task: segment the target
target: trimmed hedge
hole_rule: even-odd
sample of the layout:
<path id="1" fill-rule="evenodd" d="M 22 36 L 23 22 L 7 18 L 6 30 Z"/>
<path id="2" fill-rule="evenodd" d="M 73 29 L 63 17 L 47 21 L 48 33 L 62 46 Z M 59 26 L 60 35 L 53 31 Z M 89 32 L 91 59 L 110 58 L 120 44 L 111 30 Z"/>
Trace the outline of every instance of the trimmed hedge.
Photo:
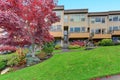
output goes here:
<path id="1" fill-rule="evenodd" d="M 99 42 L 99 46 L 113 46 L 114 44 L 112 40 L 113 39 L 104 39 Z"/>
<path id="2" fill-rule="evenodd" d="M 69 45 L 68 48 L 71 49 L 77 49 L 81 47 L 78 45 Z"/>
<path id="3" fill-rule="evenodd" d="M 62 48 L 61 45 L 55 45 L 55 49 L 61 49 Z"/>

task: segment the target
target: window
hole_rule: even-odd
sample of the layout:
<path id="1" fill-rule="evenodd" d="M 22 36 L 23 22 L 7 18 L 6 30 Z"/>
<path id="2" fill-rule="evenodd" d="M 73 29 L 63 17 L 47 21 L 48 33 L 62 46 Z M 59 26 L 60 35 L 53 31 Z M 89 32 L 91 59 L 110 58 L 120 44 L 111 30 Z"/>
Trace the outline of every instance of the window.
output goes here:
<path id="1" fill-rule="evenodd" d="M 91 34 L 94 34 L 94 29 L 92 29 L 91 32 Z"/>
<path id="2" fill-rule="evenodd" d="M 58 26 L 52 26 L 50 27 L 50 31 L 62 31 L 62 26 L 60 25 L 56 25 Z"/>
<path id="3" fill-rule="evenodd" d="M 61 19 L 62 12 L 60 11 L 54 11 L 56 12 L 56 16 L 57 16 Z"/>
<path id="4" fill-rule="evenodd" d="M 74 29 L 75 32 L 80 32 L 80 27 L 75 27 L 75 31 Z"/>
<path id="5" fill-rule="evenodd" d="M 95 23 L 95 19 L 93 18 L 91 18 L 91 23 Z"/>
<path id="6" fill-rule="evenodd" d="M 81 32 L 85 32 L 85 27 L 82 27 L 81 30 Z"/>
<path id="7" fill-rule="evenodd" d="M 105 17 L 93 17 L 95 18 L 91 18 L 91 23 L 105 23 Z"/>
<path id="8" fill-rule="evenodd" d="M 105 18 L 102 18 L 102 23 L 105 23 Z"/>
<path id="9" fill-rule="evenodd" d="M 96 18 L 95 21 L 97 22 L 101 22 L 101 18 Z"/>
<path id="10" fill-rule="evenodd" d="M 120 15 L 110 15 L 109 17 L 109 21 L 120 21 Z"/>
<path id="11" fill-rule="evenodd" d="M 64 17 L 64 22 L 68 22 L 68 16 L 66 14 Z"/>
<path id="12" fill-rule="evenodd" d="M 112 16 L 109 16 L 109 21 L 112 21 Z"/>
<path id="13" fill-rule="evenodd" d="M 112 32 L 113 31 L 112 27 L 109 27 L 109 32 Z"/>
<path id="14" fill-rule="evenodd" d="M 80 17 L 82 22 L 85 21 L 85 15 L 81 15 Z"/>
<path id="15" fill-rule="evenodd" d="M 113 30 L 115 31 L 118 30 L 118 26 L 113 26 Z"/>
<path id="16" fill-rule="evenodd" d="M 71 26 L 70 31 L 70 32 L 74 32 L 74 30 Z"/>
<path id="17" fill-rule="evenodd" d="M 96 29 L 95 32 L 96 34 L 100 34 L 101 33 L 101 29 Z"/>
<path id="18" fill-rule="evenodd" d="M 71 15 L 70 17 L 70 21 L 73 22 L 80 22 L 80 15 L 78 14 L 74 14 L 76 15 Z"/>
<path id="19" fill-rule="evenodd" d="M 113 19 L 113 21 L 118 21 L 118 16 L 114 16 Z"/>
<path id="20" fill-rule="evenodd" d="M 70 32 L 85 32 L 85 27 L 70 27 Z"/>

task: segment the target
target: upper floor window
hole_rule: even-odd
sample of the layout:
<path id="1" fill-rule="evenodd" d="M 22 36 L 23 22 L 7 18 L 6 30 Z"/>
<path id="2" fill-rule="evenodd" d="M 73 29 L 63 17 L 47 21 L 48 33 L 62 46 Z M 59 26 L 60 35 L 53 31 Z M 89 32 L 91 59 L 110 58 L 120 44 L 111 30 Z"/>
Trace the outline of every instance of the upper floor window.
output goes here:
<path id="1" fill-rule="evenodd" d="M 85 15 L 81 15 L 81 21 L 85 21 Z"/>
<path id="2" fill-rule="evenodd" d="M 50 31 L 62 31 L 62 26 L 60 25 L 56 25 L 58 26 L 52 26 L 50 27 Z"/>
<path id="3" fill-rule="evenodd" d="M 109 21 L 120 21 L 120 15 L 110 15 L 109 17 Z"/>
<path id="4" fill-rule="evenodd" d="M 68 22 L 68 16 L 66 14 L 64 17 L 64 22 Z"/>
<path id="5" fill-rule="evenodd" d="M 95 18 L 91 18 L 91 23 L 105 23 L 105 18 L 103 17 L 93 17 Z"/>
<path id="6" fill-rule="evenodd" d="M 74 15 L 70 15 L 70 22 L 78 22 L 83 21 L 81 22 L 85 21 L 85 15 L 81 14 L 72 14 Z"/>
<path id="7" fill-rule="evenodd" d="M 70 21 L 73 22 L 80 22 L 80 15 L 76 14 L 77 15 L 71 15 L 70 17 Z"/>
<path id="8" fill-rule="evenodd" d="M 55 11 L 57 17 L 58 16 L 61 20 L 62 12 L 60 11 Z"/>

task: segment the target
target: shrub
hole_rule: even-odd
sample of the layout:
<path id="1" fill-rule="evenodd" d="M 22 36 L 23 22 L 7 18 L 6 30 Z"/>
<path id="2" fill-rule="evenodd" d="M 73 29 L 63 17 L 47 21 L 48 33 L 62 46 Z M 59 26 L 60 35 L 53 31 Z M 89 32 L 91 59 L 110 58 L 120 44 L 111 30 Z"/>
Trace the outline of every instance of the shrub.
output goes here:
<path id="1" fill-rule="evenodd" d="M 12 46 L 1 46 L 0 49 L 1 54 L 5 54 L 8 53 L 6 54 L 11 53 L 16 51 L 16 47 Z"/>
<path id="2" fill-rule="evenodd" d="M 0 63 L 0 70 L 4 69 L 6 65 L 6 62 L 2 61 Z"/>
<path id="3" fill-rule="evenodd" d="M 99 42 L 99 46 L 112 46 L 113 44 L 112 40 L 110 39 L 104 39 Z"/>
<path id="4" fill-rule="evenodd" d="M 42 50 L 43 51 L 48 54 L 51 54 L 53 52 L 54 48 L 54 43 L 52 42 L 48 42 L 50 43 L 45 43 Z"/>
<path id="5" fill-rule="evenodd" d="M 7 60 L 7 66 L 11 66 L 18 65 L 20 61 L 20 59 L 18 55 L 14 55 L 10 56 Z"/>
<path id="6" fill-rule="evenodd" d="M 81 47 L 78 45 L 69 45 L 68 48 L 71 49 L 77 49 Z"/>
<path id="7" fill-rule="evenodd" d="M 40 54 L 37 54 L 38 57 L 43 60 L 44 58 L 45 60 L 47 56 L 45 52 L 43 51 L 41 51 Z"/>
<path id="8" fill-rule="evenodd" d="M 72 45 L 78 45 L 82 47 L 85 45 L 84 41 L 77 40 L 70 43 Z"/>
<path id="9" fill-rule="evenodd" d="M 55 49 L 61 49 L 62 48 L 61 45 L 57 45 L 59 44 L 55 45 Z"/>

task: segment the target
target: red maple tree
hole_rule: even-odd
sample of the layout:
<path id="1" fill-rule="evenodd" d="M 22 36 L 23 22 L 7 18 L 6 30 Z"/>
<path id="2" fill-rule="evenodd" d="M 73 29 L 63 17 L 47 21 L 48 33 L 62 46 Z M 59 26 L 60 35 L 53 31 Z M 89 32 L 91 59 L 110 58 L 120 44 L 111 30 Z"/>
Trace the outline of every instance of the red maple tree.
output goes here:
<path id="1" fill-rule="evenodd" d="M 41 45 L 42 44 L 46 42 L 48 42 L 52 40 L 54 38 L 50 35 L 49 30 L 49 29 L 51 25 L 52 24 L 58 21 L 59 21 L 59 19 L 53 11 L 54 7 L 56 6 L 56 2 L 53 0 L 0 0 L 0 28 L 2 29 L 7 33 L 3 35 L 5 36 L 0 37 L 0 43 L 4 45 L 18 46 L 23 47 L 24 45 L 28 45 L 31 46 L 31 52 L 33 55 L 34 57 L 35 51 L 35 44 Z"/>

